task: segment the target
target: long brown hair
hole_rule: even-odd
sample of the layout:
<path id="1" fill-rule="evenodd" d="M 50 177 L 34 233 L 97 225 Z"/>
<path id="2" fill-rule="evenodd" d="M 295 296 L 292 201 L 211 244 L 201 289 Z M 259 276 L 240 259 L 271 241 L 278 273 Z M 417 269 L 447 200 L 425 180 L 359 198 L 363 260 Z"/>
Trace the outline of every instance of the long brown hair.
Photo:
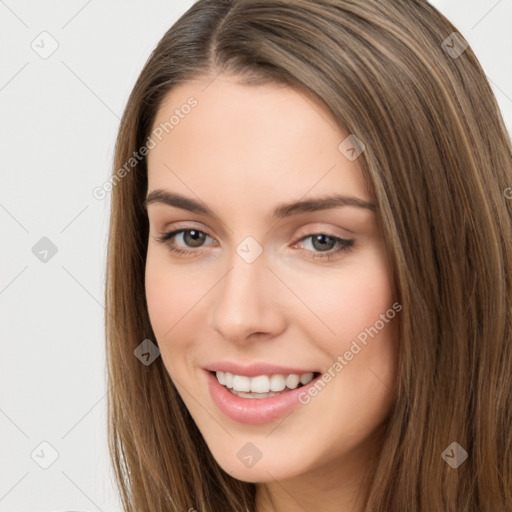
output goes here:
<path id="1" fill-rule="evenodd" d="M 225 473 L 212 456 L 159 358 L 146 367 L 133 353 L 145 338 L 157 343 L 150 324 L 145 299 L 144 277 L 149 225 L 143 204 L 147 188 L 146 158 L 129 159 L 147 143 L 157 111 L 165 95 L 178 84 L 200 77 L 216 77 L 221 71 L 237 77 L 245 84 L 283 83 L 316 97 L 330 110 L 344 132 L 355 135 L 366 144 L 360 161 L 372 190 L 392 266 L 393 280 L 403 310 L 399 318 L 400 346 L 396 402 L 390 414 L 382 450 L 374 468 L 366 512 L 511 512 L 512 500 L 512 201 L 506 192 L 512 185 L 512 146 L 493 92 L 471 47 L 464 48 L 454 26 L 425 0 L 199 0 L 165 33 L 140 74 L 124 112 L 117 141 L 111 189 L 112 197 L 106 281 L 106 340 L 108 371 L 109 447 L 124 508 L 128 512 L 228 512 L 255 511 L 255 484 L 238 481 Z M 442 455 L 454 441 L 468 453 L 467 459 L 454 470 Z"/>

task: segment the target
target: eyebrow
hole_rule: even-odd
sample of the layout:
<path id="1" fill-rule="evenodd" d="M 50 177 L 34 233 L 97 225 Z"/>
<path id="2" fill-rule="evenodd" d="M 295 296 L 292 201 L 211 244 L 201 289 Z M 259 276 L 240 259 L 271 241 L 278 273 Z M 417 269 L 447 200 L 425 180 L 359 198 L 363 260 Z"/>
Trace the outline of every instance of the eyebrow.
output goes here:
<path id="1" fill-rule="evenodd" d="M 351 206 L 366 209 L 375 212 L 377 207 L 374 203 L 365 201 L 356 197 L 336 194 L 333 194 L 306 200 L 301 200 L 288 203 L 284 203 L 277 206 L 272 213 L 273 218 L 280 219 L 303 213 L 312 212 L 346 206 Z M 148 205 L 158 203 L 186 210 L 195 213 L 213 217 L 217 217 L 212 210 L 202 203 L 195 200 L 175 193 L 171 193 L 162 189 L 157 189 L 150 192 L 147 196 L 143 204 L 144 208 L 147 209 Z"/>

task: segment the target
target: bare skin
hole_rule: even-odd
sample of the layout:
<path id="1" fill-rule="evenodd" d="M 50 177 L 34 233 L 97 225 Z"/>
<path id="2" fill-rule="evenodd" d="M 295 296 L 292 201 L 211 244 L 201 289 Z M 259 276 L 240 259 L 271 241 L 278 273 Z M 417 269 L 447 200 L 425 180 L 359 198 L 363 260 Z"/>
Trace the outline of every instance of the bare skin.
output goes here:
<path id="1" fill-rule="evenodd" d="M 164 122 L 193 95 L 198 105 L 151 150 L 148 157 L 148 194 L 159 188 L 206 204 L 214 215 L 206 215 L 155 201 L 147 204 L 150 229 L 146 267 L 146 293 L 151 322 L 167 369 L 218 464 L 238 480 L 257 483 L 257 512 L 333 512 L 363 512 L 367 487 L 364 476 L 379 448 L 378 428 L 386 419 L 393 403 L 397 361 L 396 321 L 387 314 L 394 302 L 389 266 L 375 211 L 369 208 L 349 205 L 299 213 L 278 219 L 270 217 L 273 209 L 284 203 L 339 194 L 372 203 L 358 159 L 351 161 L 337 147 L 349 135 L 342 132 L 324 107 L 289 87 L 272 84 L 256 86 L 238 85 L 235 78 L 221 75 L 203 90 L 212 79 L 184 83 L 170 92 L 159 110 L 154 127 Z M 269 363 L 334 372 L 334 377 L 305 404 L 298 404 L 288 416 L 264 425 L 250 425 L 231 420 L 220 411 L 208 391 L 204 366 L 216 360 Z M 252 468 L 242 464 L 236 452 L 250 441 L 263 456 Z M 249 250 L 263 250 L 250 264 L 236 250 L 249 236 L 257 242 Z M 377 332 L 349 356 L 354 340 L 373 325 Z M 157 238 L 179 229 L 185 230 L 164 243 Z M 339 355 L 345 362 L 340 371 L 331 370 Z M 182 255 L 172 251 L 171 246 L 188 252 Z"/>

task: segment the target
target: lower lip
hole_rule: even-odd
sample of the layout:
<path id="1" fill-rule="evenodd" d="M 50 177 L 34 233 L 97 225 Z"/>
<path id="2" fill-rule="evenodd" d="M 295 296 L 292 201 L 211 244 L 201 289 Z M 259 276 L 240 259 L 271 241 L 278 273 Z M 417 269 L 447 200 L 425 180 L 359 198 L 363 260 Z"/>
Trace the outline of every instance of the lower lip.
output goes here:
<path id="1" fill-rule="evenodd" d="M 259 425 L 269 423 L 282 417 L 291 412 L 294 407 L 301 404 L 299 400 L 300 393 L 306 392 L 310 386 L 314 385 L 320 375 L 307 384 L 293 390 L 287 391 L 273 397 L 258 399 L 243 398 L 232 394 L 222 385 L 219 382 L 215 375 L 206 370 L 209 390 L 213 400 L 221 411 L 229 418 L 240 423 Z"/>

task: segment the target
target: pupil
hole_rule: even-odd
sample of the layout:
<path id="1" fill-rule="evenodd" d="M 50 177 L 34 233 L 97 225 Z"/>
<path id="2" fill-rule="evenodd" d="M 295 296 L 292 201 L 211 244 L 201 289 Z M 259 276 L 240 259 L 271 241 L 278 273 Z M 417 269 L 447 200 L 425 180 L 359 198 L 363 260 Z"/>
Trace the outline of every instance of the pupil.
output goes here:
<path id="1" fill-rule="evenodd" d="M 330 245 L 328 240 L 331 238 L 327 235 L 320 234 L 313 237 L 313 245 L 315 249 L 324 250 L 328 250 L 333 247 L 327 247 L 326 249 L 326 245 L 328 246 Z M 321 245 L 317 246 L 316 245 L 317 241 Z M 332 242 L 331 240 L 331 244 L 332 246 Z"/>
<path id="2" fill-rule="evenodd" d="M 189 240 L 185 240 L 187 244 L 193 247 L 199 247 L 202 243 L 204 236 L 204 234 L 196 230 L 191 230 L 187 232 L 186 232 L 184 236 L 186 239 L 187 237 L 192 241 L 189 244 Z"/>

